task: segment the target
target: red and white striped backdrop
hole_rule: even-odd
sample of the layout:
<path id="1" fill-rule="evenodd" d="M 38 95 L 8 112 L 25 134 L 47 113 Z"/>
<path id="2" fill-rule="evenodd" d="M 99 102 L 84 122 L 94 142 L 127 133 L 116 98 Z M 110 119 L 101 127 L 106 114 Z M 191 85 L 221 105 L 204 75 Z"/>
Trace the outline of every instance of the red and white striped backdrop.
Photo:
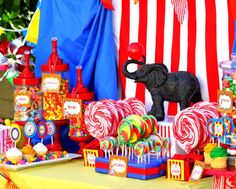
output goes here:
<path id="1" fill-rule="evenodd" d="M 127 59 L 127 54 L 126 50 L 129 43 L 138 41 L 144 45 L 147 63 L 162 62 L 168 67 L 169 71 L 173 72 L 179 70 L 192 72 L 197 76 L 200 82 L 203 100 L 212 101 L 216 101 L 217 97 L 217 90 L 221 85 L 222 70 L 218 68 L 218 63 L 224 60 L 228 60 L 233 45 L 234 31 L 234 27 L 229 5 L 229 0 L 188 0 L 186 6 L 185 17 L 177 16 L 172 2 L 178 0 L 140 0 L 136 5 L 133 0 L 112 0 L 115 10 L 113 11 L 114 35 L 117 48 L 118 58 L 118 66 L 121 84 L 122 98 L 132 97 L 136 97 L 145 102 L 148 111 L 152 103 L 150 94 L 142 84 L 135 84 L 132 80 L 125 78 L 122 72 L 122 66 Z M 177 105 L 173 103 L 166 103 L 166 113 L 173 116 L 177 111 Z M 129 70 L 134 71 L 138 67 L 135 65 L 129 65 Z M 178 19 L 183 20 L 181 25 Z"/>

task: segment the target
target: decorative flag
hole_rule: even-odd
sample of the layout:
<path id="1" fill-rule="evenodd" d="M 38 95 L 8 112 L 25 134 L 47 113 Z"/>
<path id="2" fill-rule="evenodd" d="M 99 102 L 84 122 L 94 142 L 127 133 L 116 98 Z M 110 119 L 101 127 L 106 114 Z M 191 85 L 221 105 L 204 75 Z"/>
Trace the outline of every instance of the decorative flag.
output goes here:
<path id="1" fill-rule="evenodd" d="M 76 74 L 75 70 L 78 65 L 83 67 L 83 82 L 90 90 L 95 92 L 95 98 L 99 100 L 103 98 L 117 99 L 118 97 L 117 74 L 115 56 L 115 48 L 112 29 L 112 12 L 104 8 L 104 7 L 100 0 L 72 1 L 74 0 L 52 0 L 48 1 L 42 1 L 40 7 L 40 20 L 38 42 L 36 49 L 36 75 L 41 77 L 41 65 L 46 63 L 51 51 L 51 37 L 57 37 L 58 41 L 58 52 L 63 61 L 70 64 L 70 70 L 68 76 L 70 87 L 73 87 L 76 83 Z"/>
<path id="2" fill-rule="evenodd" d="M 185 15 L 187 14 L 188 7 L 187 3 L 189 2 L 186 0 L 171 0 L 171 2 L 174 6 L 174 9 L 180 23 L 182 24 L 184 20 Z"/>
<path id="3" fill-rule="evenodd" d="M 184 71 L 189 71 L 198 77 L 200 84 L 203 100 L 217 102 L 217 91 L 221 86 L 222 70 L 218 67 L 218 63 L 225 60 L 229 60 L 232 50 L 234 38 L 234 23 L 231 14 L 229 0 L 222 0 L 218 1 L 212 0 L 190 0 L 186 1 L 154 0 L 139 0 L 139 4 L 134 4 L 132 0 L 113 0 L 114 11 L 113 12 L 114 31 L 115 40 L 118 51 L 118 57 L 119 77 L 121 82 L 122 98 L 135 97 L 143 101 L 146 105 L 147 110 L 150 110 L 152 103 L 151 97 L 149 93 L 142 84 L 133 83 L 134 81 L 125 77 L 122 72 L 122 66 L 128 58 L 127 53 L 127 48 L 130 43 L 135 42 L 139 42 L 144 46 L 147 63 L 152 63 L 156 62 L 163 63 L 167 66 L 170 72 L 174 72 L 179 70 Z M 166 102 L 166 114 L 175 115 L 178 109 L 177 104 Z M 129 71 L 133 71 L 137 69 L 137 65 L 130 65 Z M 176 4 L 181 2 L 180 11 L 176 11 Z"/>

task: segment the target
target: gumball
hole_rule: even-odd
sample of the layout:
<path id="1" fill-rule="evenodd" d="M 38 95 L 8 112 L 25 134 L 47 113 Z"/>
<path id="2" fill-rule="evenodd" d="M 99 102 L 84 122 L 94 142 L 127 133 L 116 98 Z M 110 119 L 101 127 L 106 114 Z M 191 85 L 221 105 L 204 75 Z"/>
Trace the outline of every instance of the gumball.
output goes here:
<path id="1" fill-rule="evenodd" d="M 133 43 L 132 43 L 129 45 L 127 50 L 128 54 L 129 57 L 136 60 L 140 60 L 144 54 L 144 48 L 142 44 L 140 43 L 135 42 Z"/>

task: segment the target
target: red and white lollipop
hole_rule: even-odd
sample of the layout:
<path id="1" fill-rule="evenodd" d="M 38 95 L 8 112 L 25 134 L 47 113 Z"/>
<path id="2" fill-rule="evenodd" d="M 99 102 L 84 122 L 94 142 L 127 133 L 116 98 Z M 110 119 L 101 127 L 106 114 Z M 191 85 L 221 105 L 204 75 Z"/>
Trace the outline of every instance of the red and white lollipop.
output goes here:
<path id="1" fill-rule="evenodd" d="M 174 120 L 173 126 L 173 130 L 174 136 L 176 140 L 179 145 L 185 152 L 189 153 L 194 149 L 197 147 L 198 143 L 200 138 L 201 132 L 200 122 L 197 116 L 193 112 L 185 110 L 183 110 L 177 114 Z"/>
<path id="2" fill-rule="evenodd" d="M 133 113 L 134 114 L 141 116 L 144 116 L 142 115 L 147 114 L 145 107 L 145 106 L 142 101 L 139 100 L 139 99 L 132 97 L 134 98 L 129 98 L 124 100 L 130 105 L 130 106 Z"/>
<path id="3" fill-rule="evenodd" d="M 95 138 L 99 139 L 99 140 L 108 136 L 113 132 L 113 125 L 114 119 L 112 114 L 110 110 L 106 105 L 101 102 L 92 102 L 86 107 L 84 115 L 84 120 L 87 130 L 90 134 L 92 136 Z"/>

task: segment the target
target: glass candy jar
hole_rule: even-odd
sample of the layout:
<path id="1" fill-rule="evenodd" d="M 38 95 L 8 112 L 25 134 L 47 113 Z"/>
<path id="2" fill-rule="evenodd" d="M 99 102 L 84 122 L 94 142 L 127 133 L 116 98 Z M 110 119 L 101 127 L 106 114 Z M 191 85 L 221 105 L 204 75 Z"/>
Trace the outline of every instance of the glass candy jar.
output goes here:
<path id="1" fill-rule="evenodd" d="M 62 60 L 58 55 L 57 50 L 57 38 L 52 38 L 52 52 L 48 59 L 47 64 L 42 65 L 41 70 L 42 68 L 42 76 L 43 104 L 44 112 L 43 112 L 45 120 L 64 120 L 64 118 L 62 108 L 62 99 L 65 98 L 68 92 L 68 80 L 67 80 L 69 72 L 69 64 L 64 64 Z"/>
<path id="2" fill-rule="evenodd" d="M 13 80 L 15 88 L 14 91 L 14 121 L 15 121 L 22 125 L 23 124 L 27 121 L 33 121 L 37 123 L 41 120 L 42 116 L 42 94 L 40 90 L 41 80 L 40 78 L 35 78 L 35 74 L 30 70 L 29 63 L 29 59 L 30 55 L 29 51 L 25 51 L 24 58 L 24 68 L 23 70 L 18 77 Z"/>
<path id="3" fill-rule="evenodd" d="M 88 133 L 85 126 L 84 119 L 84 113 L 85 109 L 90 102 L 94 99 L 94 93 L 89 91 L 88 90 L 83 84 L 82 79 L 82 68 L 83 67 L 79 66 L 76 68 L 77 76 L 77 82 L 76 86 L 72 89 L 72 93 L 67 95 L 68 98 L 71 98 L 81 100 L 81 109 L 82 107 L 81 115 L 79 116 L 74 117 L 70 118 L 70 130 L 69 135 L 71 139 L 79 142 L 87 137 L 89 137 L 87 139 L 90 139 L 91 137 Z"/>
<path id="4" fill-rule="evenodd" d="M 222 90 L 229 91 L 231 91 L 233 94 L 233 100 L 234 110 L 236 107 L 236 54 L 232 54 L 231 56 L 231 60 L 220 62 L 219 67 L 223 69 L 222 86 Z"/>

